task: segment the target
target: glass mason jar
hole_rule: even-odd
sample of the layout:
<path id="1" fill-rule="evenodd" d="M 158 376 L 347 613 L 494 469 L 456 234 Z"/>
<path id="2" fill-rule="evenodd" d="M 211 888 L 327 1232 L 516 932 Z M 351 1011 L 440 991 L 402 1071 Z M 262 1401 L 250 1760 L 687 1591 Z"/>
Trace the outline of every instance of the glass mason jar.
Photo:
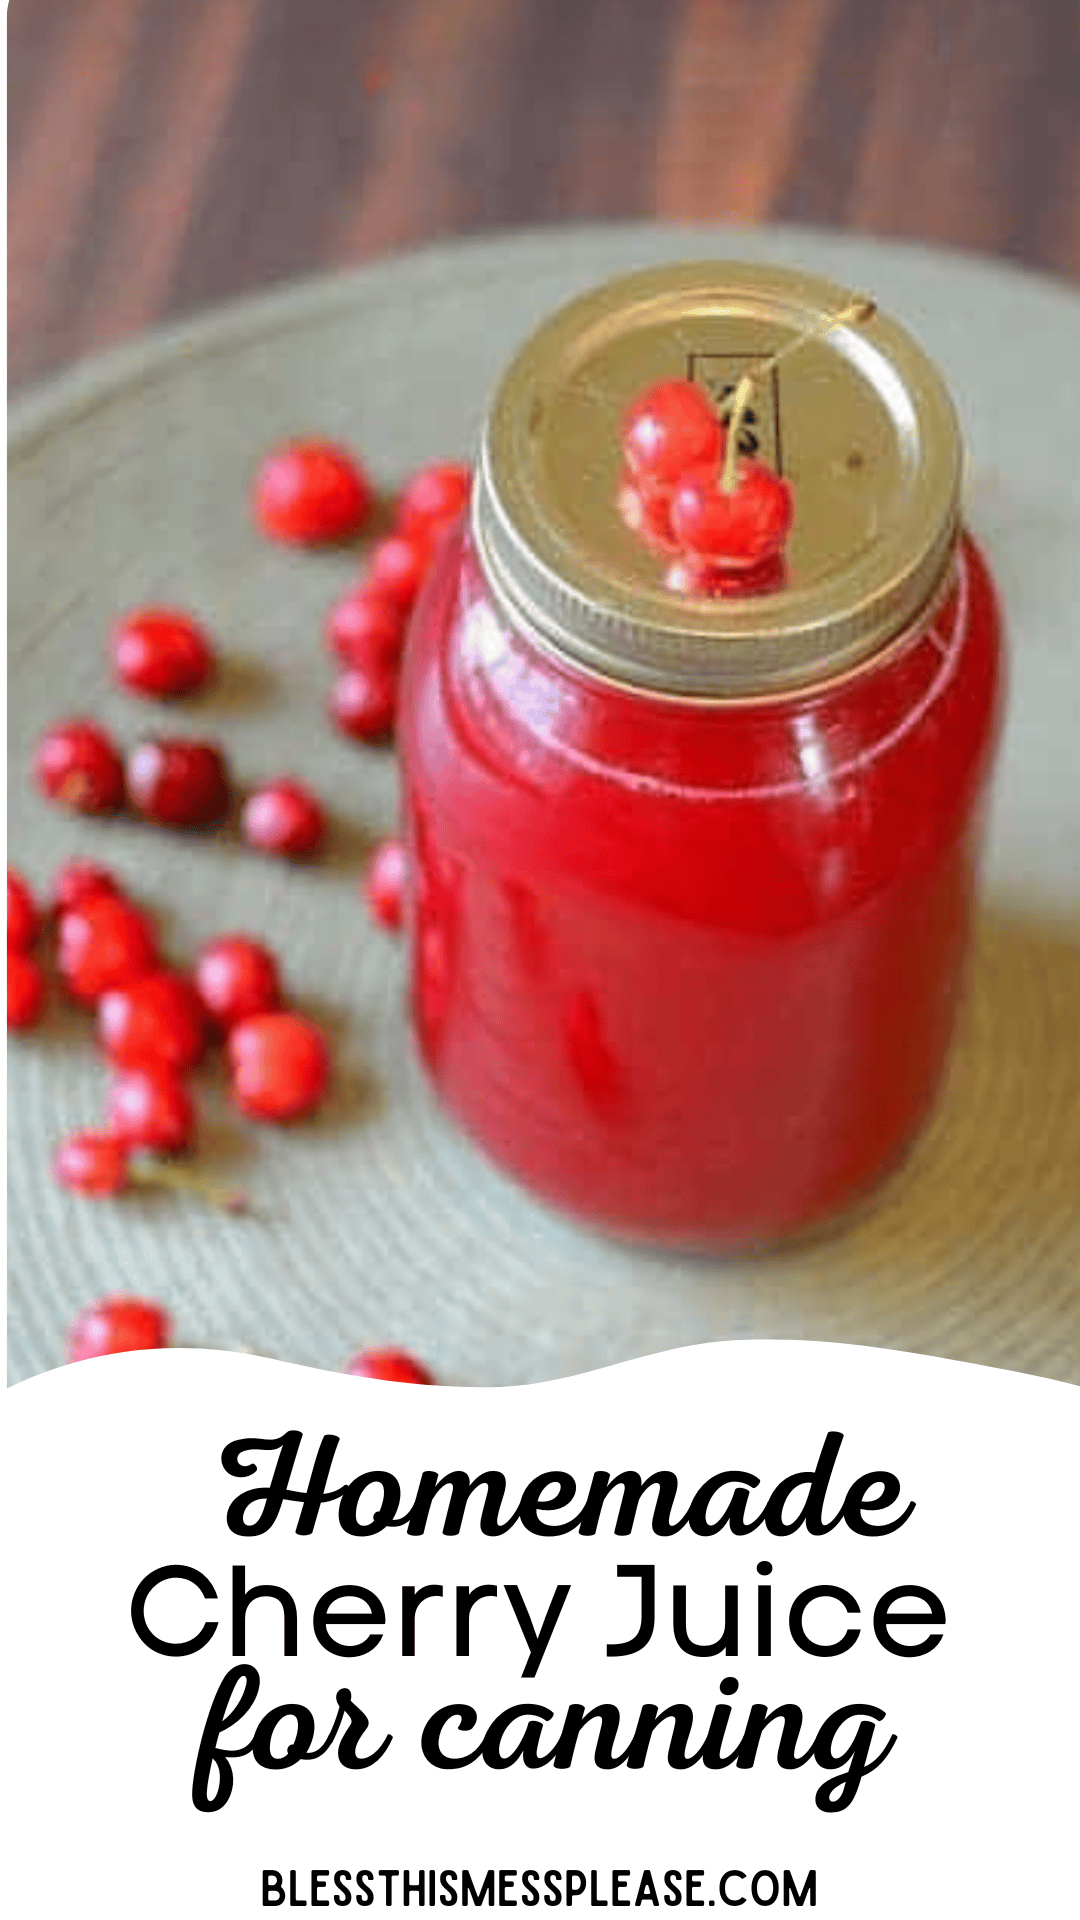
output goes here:
<path id="1" fill-rule="evenodd" d="M 618 1235 L 711 1249 L 767 1242 L 847 1206 L 897 1162 L 925 1119 L 943 1074 L 969 950 L 976 864 L 1000 713 L 1002 668 L 999 614 L 985 564 L 958 524 L 962 455 L 957 419 L 939 375 L 909 335 L 891 319 L 828 327 L 851 295 L 819 279 L 762 267 L 712 262 L 635 274 L 574 302 L 538 330 L 504 375 L 486 425 L 470 521 L 447 538 L 410 632 L 400 716 L 413 1017 L 422 1058 L 444 1107 L 496 1162 L 547 1201 Z M 757 387 L 745 442 L 792 482 L 796 511 L 780 588 L 736 598 L 679 594 L 663 584 L 668 558 L 631 531 L 619 513 L 620 425 L 630 401 L 656 379 L 688 376 L 711 390 L 719 410 L 744 369 L 806 334 Z"/>

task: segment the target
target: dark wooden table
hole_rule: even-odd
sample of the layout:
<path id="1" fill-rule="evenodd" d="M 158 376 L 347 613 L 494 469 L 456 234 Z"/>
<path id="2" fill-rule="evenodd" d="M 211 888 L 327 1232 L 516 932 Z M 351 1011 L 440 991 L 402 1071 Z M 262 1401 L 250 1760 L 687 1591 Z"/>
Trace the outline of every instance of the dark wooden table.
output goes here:
<path id="1" fill-rule="evenodd" d="M 819 223 L 994 252 L 1080 279 L 1080 0 L 10 0 L 10 374 L 16 385 L 160 321 L 265 285 L 448 235 L 552 221 L 632 216 Z"/>

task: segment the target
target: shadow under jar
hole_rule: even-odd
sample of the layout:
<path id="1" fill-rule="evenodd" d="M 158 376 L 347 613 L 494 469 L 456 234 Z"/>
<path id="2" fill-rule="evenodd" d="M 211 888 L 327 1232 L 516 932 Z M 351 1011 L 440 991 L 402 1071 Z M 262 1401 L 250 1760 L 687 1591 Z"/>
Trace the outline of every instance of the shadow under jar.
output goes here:
<path id="1" fill-rule="evenodd" d="M 707 1249 L 763 1244 L 845 1207 L 890 1169 L 924 1122 L 942 1077 L 965 973 L 979 844 L 1001 705 L 1000 617 L 984 562 L 958 525 L 962 444 L 942 380 L 912 338 L 890 319 L 827 327 L 851 299 L 842 287 L 777 269 L 713 262 L 635 274 L 574 302 L 535 333 L 504 376 L 488 418 L 470 521 L 447 540 L 410 632 L 401 715 L 412 1003 L 420 1052 L 443 1105 L 494 1160 L 548 1202 L 618 1235 Z M 741 373 L 805 334 L 804 341 L 758 381 L 742 431 L 795 491 L 782 586 L 739 597 L 676 593 L 663 584 L 670 557 L 633 533 L 619 515 L 620 425 L 630 401 L 655 380 L 690 377 L 707 388 L 721 414 Z"/>

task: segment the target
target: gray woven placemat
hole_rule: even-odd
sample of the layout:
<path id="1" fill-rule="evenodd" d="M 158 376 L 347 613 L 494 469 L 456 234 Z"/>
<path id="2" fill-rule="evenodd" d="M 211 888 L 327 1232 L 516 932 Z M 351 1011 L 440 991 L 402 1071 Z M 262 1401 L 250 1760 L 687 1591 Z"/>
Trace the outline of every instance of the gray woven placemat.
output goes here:
<path id="1" fill-rule="evenodd" d="M 93 1205 L 59 1193 L 47 1177 L 50 1143 L 100 1115 L 104 1077 L 84 1018 L 54 1002 L 46 1025 L 10 1047 L 9 1369 L 15 1380 L 58 1363 L 65 1322 L 83 1301 L 111 1289 L 152 1293 L 170 1303 L 186 1344 L 240 1347 L 331 1368 L 362 1343 L 395 1340 L 426 1356 L 443 1379 L 496 1384 L 549 1377 L 688 1342 L 763 1334 L 883 1344 L 1080 1380 L 1080 481 L 1079 299 L 1069 290 L 996 265 L 838 236 L 625 227 L 545 232 L 431 251 L 236 307 L 83 368 L 15 408 L 10 505 L 10 856 L 38 884 L 75 851 L 107 859 L 156 912 L 178 959 L 211 933 L 243 927 L 279 946 L 293 995 L 333 1029 L 340 1068 L 334 1095 L 315 1122 L 277 1133 L 233 1116 L 212 1073 L 203 1098 L 203 1157 L 254 1192 L 259 1216 L 235 1221 L 173 1198 Z M 1004 589 L 1014 644 L 1012 703 L 993 825 L 986 904 L 968 1014 L 945 1099 L 907 1167 L 844 1229 L 769 1256 L 721 1263 L 656 1257 L 583 1234 L 518 1194 L 441 1120 L 412 1062 L 402 1006 L 403 954 L 369 927 L 354 884 L 365 845 L 395 820 L 393 756 L 349 747 L 323 724 L 322 609 L 356 566 L 345 556 L 298 557 L 262 544 L 250 528 L 245 497 L 253 459 L 290 432 L 327 432 L 357 444 L 388 488 L 427 455 L 470 451 L 493 378 L 520 337 L 557 301 L 606 275 L 657 260 L 713 253 L 789 260 L 868 289 L 913 326 L 942 364 L 962 407 L 972 451 L 971 514 Z M 222 681 L 176 716 L 176 727 L 225 739 L 242 782 L 286 770 L 309 780 L 335 808 L 334 844 L 325 863 L 298 873 L 241 851 L 230 834 L 190 839 L 123 822 L 94 826 L 51 809 L 30 791 L 24 771 L 36 733 L 60 712 L 95 711 L 124 738 L 162 721 L 107 686 L 101 636 L 117 609 L 144 599 L 174 600 L 206 615 L 228 659 Z"/>

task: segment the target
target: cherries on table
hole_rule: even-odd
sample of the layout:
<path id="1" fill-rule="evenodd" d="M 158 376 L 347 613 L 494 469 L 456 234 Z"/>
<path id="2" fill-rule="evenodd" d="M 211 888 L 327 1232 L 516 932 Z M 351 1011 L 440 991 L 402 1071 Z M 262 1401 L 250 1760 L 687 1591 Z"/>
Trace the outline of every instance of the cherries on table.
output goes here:
<path id="1" fill-rule="evenodd" d="M 154 925 L 107 865 L 76 856 L 53 879 L 48 915 L 55 920 L 57 970 L 70 997 L 97 1011 L 98 1043 L 114 1071 L 104 1096 L 105 1125 L 71 1134 L 53 1151 L 53 1176 L 69 1193 L 113 1200 L 134 1187 L 191 1189 L 230 1211 L 245 1211 L 247 1200 L 171 1159 L 191 1149 L 198 1126 L 187 1078 L 211 1037 L 224 1038 L 233 1102 L 251 1119 L 280 1123 L 304 1116 L 322 1099 L 330 1079 L 331 1051 L 319 1026 L 283 1006 L 278 959 L 261 941 L 230 933 L 202 946 L 190 979 L 162 964 Z M 371 551 L 365 575 L 336 602 L 327 620 L 326 643 L 344 667 L 330 699 L 331 718 L 339 731 L 364 742 L 386 738 L 393 729 L 408 615 L 430 569 L 441 535 L 466 506 L 473 475 L 465 463 L 434 460 L 413 474 L 398 502 L 393 528 Z M 216 743 L 177 736 L 139 740 L 124 753 L 104 728 L 87 718 L 53 724 L 38 743 L 32 773 L 45 797 L 79 812 L 108 814 L 126 806 L 159 826 L 194 827 L 217 824 L 232 807 L 232 778 Z M 297 545 L 347 538 L 365 524 L 375 496 L 363 467 L 347 450 L 331 442 L 305 439 L 278 448 L 260 465 L 252 495 L 256 521 L 269 537 Z M 118 617 L 108 636 L 108 656 L 117 686 L 139 697 L 171 699 L 200 690 L 215 668 L 215 646 L 200 621 L 174 607 L 147 604 Z M 317 851 L 326 825 L 320 802 L 298 781 L 281 776 L 250 788 L 241 813 L 240 838 L 260 851 L 296 856 Z M 169 1314 L 156 1302 L 117 1298 L 95 1302 L 68 1329 L 72 1359 L 169 1343 Z M 30 952 L 44 919 L 22 875 L 9 872 L 9 1026 L 31 1025 L 42 1013 L 46 977 Z M 405 862 L 399 841 L 383 844 L 364 882 L 374 918 L 387 927 L 400 925 Z M 376 1378 L 427 1384 L 433 1376 L 407 1353 L 386 1347 L 359 1354 L 347 1369 Z"/>
<path id="2" fill-rule="evenodd" d="M 431 461 L 413 473 L 400 496 L 393 532 L 374 545 L 363 577 L 331 607 L 326 628 L 327 645 L 345 667 L 332 688 L 328 703 L 328 716 L 337 731 L 362 744 L 384 743 L 393 732 L 407 619 L 432 566 L 443 533 L 465 508 L 472 485 L 471 469 L 462 462 Z"/>
<path id="3" fill-rule="evenodd" d="M 165 1154 L 186 1152 L 193 1145 L 196 1129 L 195 1107 L 189 1092 L 176 1072 L 164 1067 L 140 1067 L 122 1072 L 113 1079 L 107 1095 L 106 1116 L 110 1135 L 127 1146 Z"/>
<path id="4" fill-rule="evenodd" d="M 472 472 L 466 463 L 436 459 L 416 470 L 404 487 L 398 502 L 396 521 L 397 528 L 406 534 L 422 530 L 429 534 L 440 531 L 454 521 L 467 504 L 471 490 Z"/>
<path id="5" fill-rule="evenodd" d="M 385 742 L 393 732 L 397 712 L 398 677 L 395 671 L 350 667 L 340 674 L 332 687 L 328 703 L 328 713 L 337 730 L 355 740 L 370 744 Z"/>
<path id="6" fill-rule="evenodd" d="M 94 894 L 60 917 L 57 956 L 59 971 L 70 994 L 85 1004 L 94 1004 L 111 989 L 122 987 L 158 966 L 157 940 L 152 925 L 144 914 L 119 895 Z"/>
<path id="7" fill-rule="evenodd" d="M 7 950 L 27 951 L 33 946 L 40 930 L 41 916 L 29 885 L 16 870 L 8 867 L 7 880 Z"/>
<path id="8" fill-rule="evenodd" d="M 131 611 L 116 622 L 110 634 L 109 651 L 116 681 L 127 692 L 155 698 L 170 698 L 196 691 L 207 681 L 214 669 L 214 649 L 206 632 L 192 617 L 172 608 L 145 607 Z"/>
<path id="9" fill-rule="evenodd" d="M 330 1054 L 320 1028 L 302 1016 L 283 1011 L 255 1015 L 236 1024 L 229 1033 L 227 1051 L 234 1100 L 241 1110 L 254 1118 L 287 1122 L 307 1113 L 321 1100 L 330 1076 Z"/>
<path id="10" fill-rule="evenodd" d="M 26 1030 L 36 1025 L 43 1011 L 46 995 L 45 974 L 30 953 L 41 931 L 42 918 L 30 887 L 21 874 L 9 867 L 7 902 L 7 1023 L 9 1031 Z"/>
<path id="11" fill-rule="evenodd" d="M 10 1031 L 25 1030 L 36 1026 L 43 1011 L 47 992 L 44 972 L 28 952 L 9 947 L 7 958 L 7 1026 Z"/>
<path id="12" fill-rule="evenodd" d="M 253 512 L 259 528 L 269 537 L 289 543 L 316 544 L 344 539 L 360 530 L 374 503 L 374 489 L 359 463 L 345 448 L 326 440 L 310 439 L 287 443 L 268 454 L 258 467 L 253 490 Z"/>
<path id="13" fill-rule="evenodd" d="M 411 533 L 394 533 L 378 543 L 372 553 L 368 578 L 372 586 L 405 612 L 411 610 L 428 571 L 432 557 L 432 540 L 424 528 L 418 528 Z"/>
<path id="14" fill-rule="evenodd" d="M 120 755 L 108 734 L 94 722 L 82 719 L 72 719 L 52 725 L 41 738 L 35 752 L 33 766 L 38 785 L 48 798 L 75 811 L 90 814 L 114 813 L 123 805 L 125 793 L 124 770 Z"/>
<path id="15" fill-rule="evenodd" d="M 200 949 L 194 966 L 194 984 L 205 1011 L 217 1026 L 225 1030 L 254 1015 L 274 1011 L 280 1006 L 282 995 L 277 961 L 269 949 L 261 943 L 245 935 L 229 935 L 209 942 Z"/>
<path id="16" fill-rule="evenodd" d="M 434 1377 L 424 1366 L 404 1350 L 395 1348 L 362 1350 L 346 1363 L 341 1371 L 353 1376 L 406 1384 L 435 1384 Z"/>
<path id="17" fill-rule="evenodd" d="M 180 974 L 163 968 L 106 991 L 98 1004 L 97 1029 L 99 1044 L 112 1064 L 120 1068 L 163 1068 L 183 1074 L 200 1060 L 206 1045 L 206 1024 L 203 1008 L 193 984 Z"/>
<path id="18" fill-rule="evenodd" d="M 231 802 L 231 787 L 228 769 L 222 753 L 213 743 L 176 737 L 158 737 L 139 742 L 128 754 L 126 766 L 127 789 L 133 808 L 146 818 L 162 826 L 202 828 L 216 824 L 228 813 Z"/>
<path id="19" fill-rule="evenodd" d="M 377 673 L 394 673 L 400 665 L 405 636 L 406 614 L 402 606 L 371 581 L 363 581 L 336 601 L 327 616 L 326 635 L 328 648 L 343 665 Z"/>
<path id="20" fill-rule="evenodd" d="M 111 1198 L 124 1191 L 129 1183 L 129 1145 L 110 1130 L 86 1130 L 68 1137 L 55 1150 L 52 1166 L 54 1177 L 62 1187 L 91 1198 Z"/>
<path id="21" fill-rule="evenodd" d="M 321 805 L 309 789 L 296 780 L 281 778 L 260 786 L 248 795 L 241 812 L 241 834 L 246 844 L 260 851 L 293 858 L 311 855 L 319 849 L 325 835 L 326 821 Z"/>
<path id="22" fill-rule="evenodd" d="M 400 839 L 393 837 L 382 841 L 376 848 L 368 864 L 363 883 L 364 896 L 373 921 L 386 931 L 396 932 L 401 929 L 404 913 L 404 894 L 407 872 L 405 846 Z"/>
<path id="23" fill-rule="evenodd" d="M 165 1309 L 157 1303 L 126 1297 L 110 1297 L 87 1306 L 70 1325 L 67 1338 L 67 1359 L 71 1362 L 122 1352 L 161 1348 L 169 1345 L 172 1334 L 171 1320 Z"/>
<path id="24" fill-rule="evenodd" d="M 51 900 L 53 910 L 59 914 L 75 908 L 94 895 L 103 893 L 117 895 L 123 891 L 116 877 L 110 869 L 96 862 L 76 858 L 69 861 L 59 870 L 53 881 Z"/>

